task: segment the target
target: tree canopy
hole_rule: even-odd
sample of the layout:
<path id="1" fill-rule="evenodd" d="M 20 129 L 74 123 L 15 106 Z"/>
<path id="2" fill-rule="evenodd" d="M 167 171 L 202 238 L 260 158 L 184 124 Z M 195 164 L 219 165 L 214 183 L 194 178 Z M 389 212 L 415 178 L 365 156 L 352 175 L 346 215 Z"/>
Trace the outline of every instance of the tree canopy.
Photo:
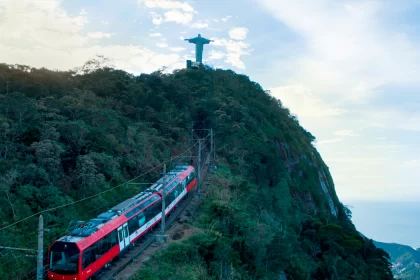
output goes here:
<path id="1" fill-rule="evenodd" d="M 299 125 L 298 119 L 267 91 L 244 75 L 221 69 L 177 70 L 172 73 L 156 72 L 137 76 L 91 61 L 76 71 L 61 72 L 16 65 L 0 65 L 0 228 L 42 210 L 66 204 L 110 189 L 138 175 L 191 146 L 191 129 L 211 128 L 215 131 L 216 151 L 220 168 L 214 176 L 217 183 L 204 202 L 199 223 L 204 232 L 172 247 L 163 254 L 164 258 L 152 260 L 153 265 L 141 272 L 141 279 L 168 279 L 168 275 L 175 275 L 179 279 L 219 279 L 221 275 L 230 279 L 276 279 L 284 272 L 291 279 L 392 279 L 388 254 L 374 246 L 372 242 L 360 236 L 349 219 L 349 211 L 338 200 L 331 175 L 312 143 L 316 138 Z M 90 200 L 54 211 L 45 213 L 46 226 L 52 230 L 46 234 L 46 245 L 63 234 L 70 220 L 89 219 L 140 190 L 133 188 L 116 189 Z M 0 232 L 0 245 L 36 248 L 36 219 L 31 219 Z M 21 277 L 34 268 L 33 260 L 21 257 L 19 253 L 6 253 L 13 258 L 0 258 L 0 279 Z M 155 180 L 160 174 L 157 170 L 142 178 L 145 183 Z M 187 257 L 193 261 L 182 268 L 181 263 Z"/>

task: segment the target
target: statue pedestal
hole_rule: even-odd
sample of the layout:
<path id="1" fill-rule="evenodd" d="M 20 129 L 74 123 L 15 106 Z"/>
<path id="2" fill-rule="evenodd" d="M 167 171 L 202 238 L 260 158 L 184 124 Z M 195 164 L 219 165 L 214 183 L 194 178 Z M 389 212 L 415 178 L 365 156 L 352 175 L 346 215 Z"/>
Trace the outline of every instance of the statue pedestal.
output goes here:
<path id="1" fill-rule="evenodd" d="M 202 63 L 196 62 L 194 62 L 190 60 L 187 60 L 187 69 L 196 69 L 200 68 L 201 64 Z"/>

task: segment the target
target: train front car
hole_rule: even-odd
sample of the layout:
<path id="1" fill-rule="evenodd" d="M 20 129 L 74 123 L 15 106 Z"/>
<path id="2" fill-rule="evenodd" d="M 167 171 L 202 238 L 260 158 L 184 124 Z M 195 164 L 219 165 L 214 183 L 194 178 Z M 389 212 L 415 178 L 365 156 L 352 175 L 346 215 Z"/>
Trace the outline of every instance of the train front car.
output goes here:
<path id="1" fill-rule="evenodd" d="M 176 168 L 166 174 L 165 178 L 161 178 L 150 187 L 137 195 L 124 201 L 112 208 L 71 231 L 71 233 L 57 240 L 49 249 L 48 262 L 48 279 L 53 280 L 86 280 L 101 273 L 102 269 L 137 240 L 149 231 L 161 221 L 161 205 L 162 191 L 166 189 L 166 203 L 165 216 L 169 214 L 175 207 L 195 186 L 197 182 L 194 167 L 186 165 L 178 165 Z"/>
<path id="2" fill-rule="evenodd" d="M 69 242 L 65 242 L 57 241 L 49 248 L 48 259 L 48 278 L 56 280 L 81 280 L 80 273 L 81 270 L 80 251 L 76 243 Z"/>

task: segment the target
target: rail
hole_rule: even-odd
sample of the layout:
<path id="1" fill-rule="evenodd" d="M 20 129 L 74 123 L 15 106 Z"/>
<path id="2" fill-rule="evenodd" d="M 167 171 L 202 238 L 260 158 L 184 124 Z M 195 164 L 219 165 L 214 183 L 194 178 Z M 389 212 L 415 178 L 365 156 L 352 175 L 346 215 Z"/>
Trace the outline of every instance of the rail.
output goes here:
<path id="1" fill-rule="evenodd" d="M 130 265 L 151 245 L 157 241 L 156 236 L 150 232 L 149 233 L 140 244 L 138 241 L 135 246 L 132 246 L 124 252 L 115 260 L 114 260 L 109 269 L 105 270 L 102 274 L 99 275 L 99 279 L 116 280 L 115 276 L 117 275 Z M 169 215 L 169 218 L 167 222 L 167 230 L 172 227 L 174 223 L 182 212 L 190 203 L 197 193 L 197 186 L 180 203 Z M 210 162 L 210 154 L 207 155 L 201 169 L 201 177 L 202 179 L 201 184 L 203 189 L 203 183 L 208 171 L 208 169 Z M 157 228 L 155 229 L 158 231 L 160 230 Z"/>

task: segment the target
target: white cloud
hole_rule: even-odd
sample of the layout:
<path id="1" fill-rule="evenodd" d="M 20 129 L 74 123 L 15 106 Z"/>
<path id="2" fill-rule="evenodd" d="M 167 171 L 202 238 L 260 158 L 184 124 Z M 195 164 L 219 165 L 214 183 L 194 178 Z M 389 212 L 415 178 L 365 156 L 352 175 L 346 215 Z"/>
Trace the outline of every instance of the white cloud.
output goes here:
<path id="1" fill-rule="evenodd" d="M 115 35 L 114 33 L 110 33 L 96 32 L 90 32 L 86 35 L 90 38 L 95 39 L 97 39 L 110 38 Z"/>
<path id="2" fill-rule="evenodd" d="M 201 21 L 196 21 L 198 22 L 194 22 L 191 26 L 191 28 L 201 29 L 205 29 L 209 28 L 209 24 L 207 22 Z"/>
<path id="3" fill-rule="evenodd" d="M 329 139 L 320 141 L 316 141 L 316 144 L 320 145 L 331 144 L 341 142 L 344 140 L 341 138 L 331 138 L 333 139 Z"/>
<path id="4" fill-rule="evenodd" d="M 227 39 L 221 39 L 213 38 L 214 42 L 211 44 L 217 48 L 218 47 L 222 47 L 226 48 L 226 57 L 225 62 L 231 64 L 231 65 L 240 69 L 245 69 L 245 65 L 241 59 L 241 57 L 245 55 L 249 55 L 251 51 L 251 49 L 249 45 L 243 41 L 238 41 Z"/>
<path id="5" fill-rule="evenodd" d="M 373 95 L 379 94 L 376 90 L 379 86 L 390 84 L 411 84 L 420 85 L 418 77 L 420 58 L 419 44 L 417 40 L 413 40 L 402 30 L 397 30 L 404 25 L 394 25 L 395 29 L 390 28 L 389 24 L 383 24 L 387 12 L 398 4 L 388 4 L 383 1 L 340 1 L 326 0 L 321 2 L 304 0 L 291 1 L 287 0 L 262 0 L 258 1 L 266 10 L 296 33 L 305 43 L 305 51 L 289 62 L 282 61 L 282 63 L 290 63 L 292 68 L 290 75 L 294 77 L 299 77 L 301 83 L 309 87 L 317 94 L 328 94 L 354 102 L 368 102 Z"/>
<path id="6" fill-rule="evenodd" d="M 218 60 L 222 59 L 227 55 L 224 52 L 212 50 L 209 53 L 209 60 Z"/>
<path id="7" fill-rule="evenodd" d="M 301 118 L 305 119 L 306 128 L 320 140 L 328 141 L 329 145 L 321 145 L 317 147 L 325 158 L 337 157 L 338 152 L 345 152 L 339 157 L 350 158 L 357 156 L 377 159 L 386 157 L 385 161 L 376 163 L 351 161 L 347 163 L 326 161 L 332 172 L 333 177 L 342 179 L 335 185 L 340 198 L 387 199 L 391 200 L 414 197 L 419 198 L 419 190 L 409 186 L 420 179 L 409 167 L 418 164 L 420 149 L 413 144 L 420 130 L 420 117 L 418 99 L 411 96 L 420 89 L 420 81 L 417 76 L 420 71 L 420 41 L 415 32 L 419 22 L 407 20 L 405 13 L 415 1 L 392 1 L 346 0 L 342 1 L 326 0 L 317 1 L 305 0 L 258 0 L 266 11 L 278 20 L 280 26 L 286 26 L 296 39 L 280 42 L 280 47 L 273 46 L 276 55 L 270 63 L 270 72 L 281 77 L 278 85 L 283 87 L 301 85 L 311 93 L 309 101 L 300 95 L 296 97 L 286 91 L 280 99 L 288 107 Z M 355 137 L 348 141 L 343 141 L 330 144 L 335 139 L 349 139 L 343 135 L 333 135 L 338 138 L 329 139 L 332 132 L 343 130 L 343 128 L 352 128 L 365 137 Z M 399 140 L 400 144 L 391 143 L 382 136 L 393 133 L 393 140 Z M 401 6 L 407 6 L 403 12 Z M 323 116 L 322 120 L 316 116 Z"/>
<path id="8" fill-rule="evenodd" d="M 370 123 L 370 126 L 375 127 L 384 128 L 386 127 L 384 123 L 378 122 L 374 122 Z"/>
<path id="9" fill-rule="evenodd" d="M 193 20 L 193 14 L 191 13 L 186 13 L 179 10 L 171 10 L 164 13 L 164 21 L 167 22 L 174 22 L 179 24 L 183 24 L 185 25 L 189 23 Z"/>
<path id="10" fill-rule="evenodd" d="M 248 29 L 244 27 L 239 27 L 241 28 L 233 28 L 229 30 L 229 35 L 231 39 L 238 40 L 245 40 L 247 36 L 248 32 Z"/>
<path id="11" fill-rule="evenodd" d="M 418 168 L 420 165 L 420 161 L 418 160 L 407 160 L 409 161 L 404 161 L 403 164 L 404 167 L 411 168 Z"/>
<path id="12" fill-rule="evenodd" d="M 372 127 L 379 128 L 387 129 L 389 128 L 402 130 L 406 131 L 419 132 L 420 130 L 420 113 L 416 111 L 417 112 L 412 112 L 402 109 L 396 108 L 391 109 L 373 108 L 366 112 L 362 116 L 370 121 L 369 125 Z"/>
<path id="13" fill-rule="evenodd" d="M 154 12 L 149 13 L 151 14 L 152 18 L 152 23 L 156 25 L 160 25 L 163 21 L 163 17 L 161 15 Z"/>
<path id="14" fill-rule="evenodd" d="M 163 35 L 160 33 L 153 33 L 148 35 L 151 37 L 160 37 Z"/>
<path id="15" fill-rule="evenodd" d="M 291 112 L 298 115 L 298 117 L 311 119 L 316 118 L 322 118 L 334 116 L 338 116 L 346 113 L 347 111 L 341 108 L 335 106 L 325 101 L 320 98 L 315 97 L 310 90 L 310 89 L 302 85 L 290 85 L 286 86 L 282 86 L 270 89 L 272 95 L 277 98 L 281 100 L 284 105 L 289 108 Z"/>
<path id="16" fill-rule="evenodd" d="M 334 135 L 343 136 L 348 136 L 353 137 L 358 136 L 360 135 L 356 133 L 352 130 L 341 130 L 333 132 Z"/>
<path id="17" fill-rule="evenodd" d="M 109 21 L 101 21 L 100 23 L 105 25 L 109 25 Z"/>
<path id="18" fill-rule="evenodd" d="M 221 19 L 223 22 L 227 22 L 231 17 L 232 19 L 232 16 L 227 16 Z"/>
<path id="19" fill-rule="evenodd" d="M 65 11 L 59 7 L 59 2 L 54 0 L 44 1 L 31 1 L 27 0 L 15 1 L 0 1 L 0 2 L 0 46 L 6 49 L 6 53 L 0 54 L 0 56 L 7 56 L 0 61 L 10 61 L 8 53 L 10 47 L 14 50 L 20 49 L 28 51 L 31 47 L 38 46 L 45 47 L 60 48 L 64 51 L 74 47 L 77 47 L 87 42 L 88 38 L 80 35 L 88 19 L 83 15 L 71 16 Z M 24 15 L 24 19 L 18 15 Z"/>
<path id="20" fill-rule="evenodd" d="M 184 11 L 185 12 L 195 12 L 194 8 L 191 6 L 186 2 L 182 2 L 170 0 L 137 0 L 138 5 L 143 5 L 149 8 L 171 9 L 175 9 Z"/>
<path id="21" fill-rule="evenodd" d="M 10 64 L 22 64 L 37 67 L 46 67 L 51 69 L 66 70 L 82 65 L 88 60 L 93 58 L 97 55 L 103 55 L 111 59 L 113 64 L 118 68 L 137 74 L 142 72 L 149 73 L 163 66 L 167 66 L 169 71 L 182 62 L 181 57 L 177 54 L 160 54 L 141 46 L 125 45 L 97 45 L 90 39 L 109 37 L 108 33 L 87 32 L 86 27 L 87 17 L 82 15 L 71 16 L 62 8 L 60 0 L 33 1 L 29 0 L 13 1 L 4 1 L 0 2 L 0 31 L 0 61 Z M 25 15 L 25 21 L 15 15 L 17 14 Z"/>
<path id="22" fill-rule="evenodd" d="M 198 12 L 189 4 L 186 2 L 177 1 L 169 0 L 137 0 L 138 6 L 144 6 L 147 8 L 157 10 L 155 9 L 168 10 L 162 15 L 157 13 L 153 11 L 151 12 L 153 24 L 158 25 L 164 22 L 173 22 L 186 25 L 190 23 L 193 20 L 194 14 Z"/>
<path id="23" fill-rule="evenodd" d="M 169 46 L 165 43 L 157 43 L 156 45 L 161 48 L 166 48 Z"/>
<path id="24" fill-rule="evenodd" d="M 170 50 L 174 52 L 181 52 L 185 50 L 186 50 L 186 48 L 180 47 L 171 47 Z"/>

